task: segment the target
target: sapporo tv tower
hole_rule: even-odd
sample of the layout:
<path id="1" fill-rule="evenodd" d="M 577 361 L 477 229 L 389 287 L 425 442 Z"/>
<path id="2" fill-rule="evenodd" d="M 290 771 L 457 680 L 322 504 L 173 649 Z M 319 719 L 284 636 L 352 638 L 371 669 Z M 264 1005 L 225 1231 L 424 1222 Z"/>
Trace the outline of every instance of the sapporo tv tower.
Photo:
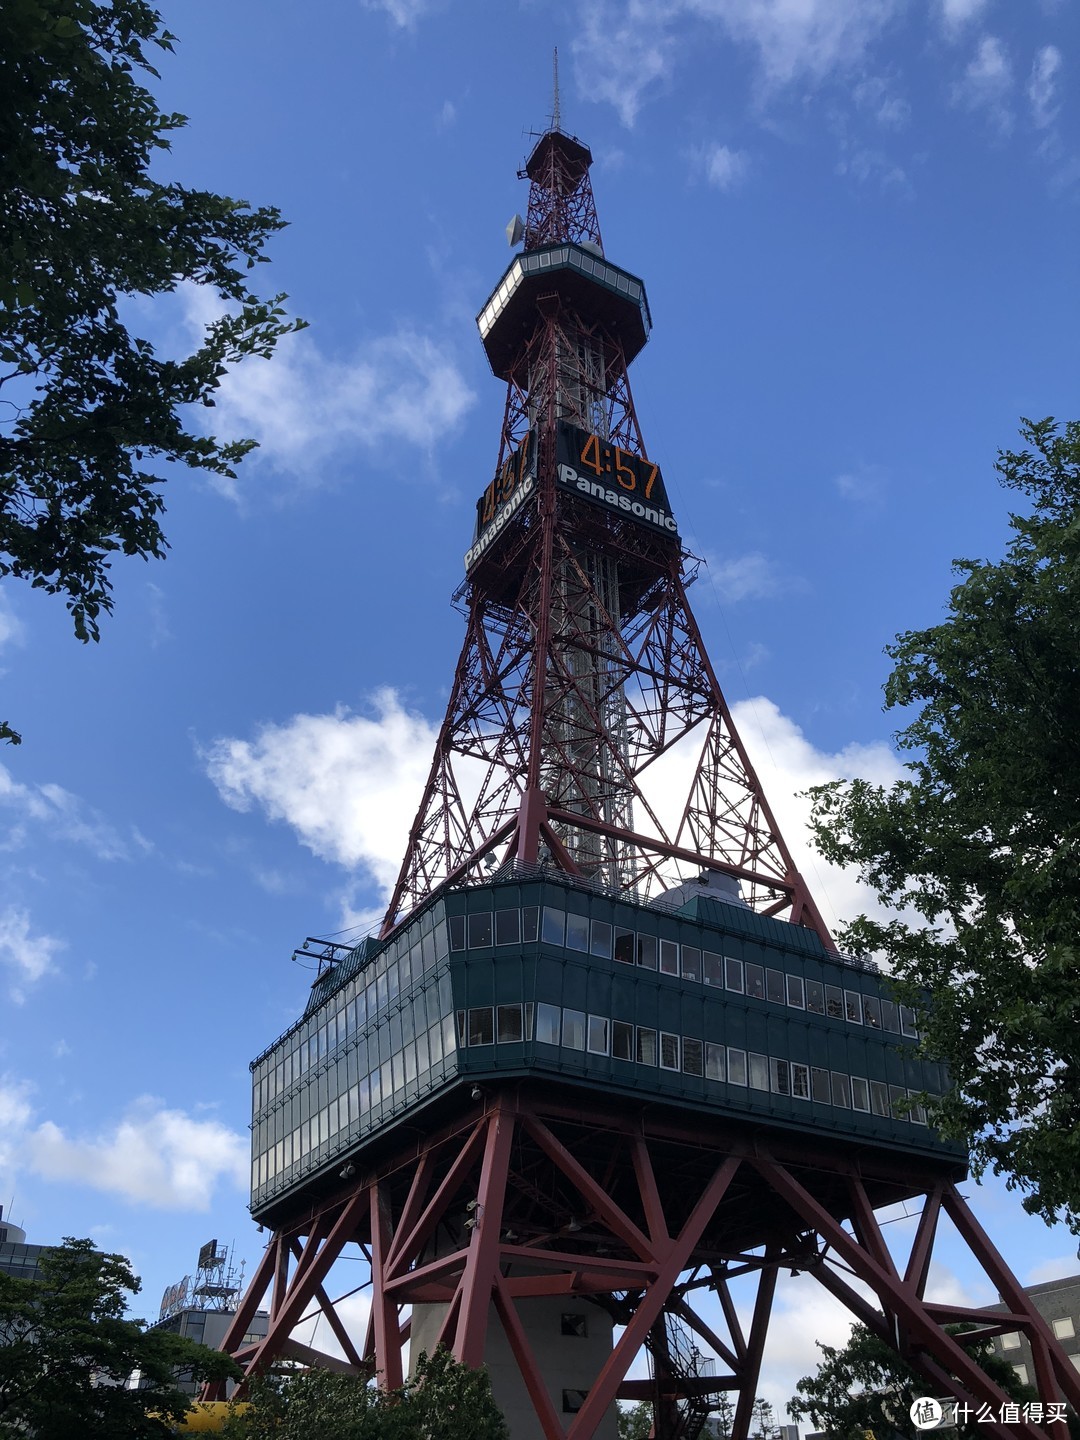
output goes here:
<path id="1" fill-rule="evenodd" d="M 810 1275 L 925 1376 L 927 1392 L 998 1408 L 1006 1399 L 964 1349 L 975 1338 L 1021 1329 L 1031 1341 L 1040 1396 L 1080 1404 L 1080 1380 L 957 1191 L 966 1157 L 932 1130 L 916 1097 L 948 1083 L 937 1066 L 918 1056 L 914 1015 L 894 1003 L 873 966 L 840 958 L 783 840 L 722 696 L 688 603 L 686 562 L 659 463 L 647 454 L 627 373 L 648 338 L 651 320 L 643 282 L 606 258 L 594 204 L 588 147 L 560 129 L 558 112 L 527 158 L 528 214 L 509 231 L 518 252 L 477 320 L 486 355 L 507 393 L 495 476 L 482 492 L 459 597 L 468 628 L 434 758 L 381 934 L 350 949 L 327 942 L 305 1014 L 254 1063 L 252 1213 L 273 1235 L 225 1344 L 253 1372 L 284 1356 L 322 1360 L 291 1335 L 302 1316 L 321 1312 L 351 1367 L 395 1388 L 420 1352 L 444 1343 L 466 1365 L 486 1363 L 515 1440 L 616 1437 L 616 1399 L 650 1400 L 658 1437 L 697 1436 L 722 1392 L 734 1393 L 736 1440 L 747 1436 L 778 1272 Z M 1007 1313 L 933 1304 L 924 1295 L 937 1226 L 944 1213 L 981 1264 Z M 348 1254 L 363 1259 L 371 1310 L 366 1335 L 351 1336 L 328 1289 L 332 1267 Z M 920 1214 L 907 1261 L 895 1260 L 875 1211 L 905 1200 Z M 268 1335 L 244 1347 L 250 1318 L 270 1291 Z M 986 1435 L 1047 1434 L 1038 1425 L 987 1421 Z M 626 1378 L 645 1350 L 649 1379 Z M 945 1331 L 956 1320 L 975 1324 L 965 1336 Z"/>

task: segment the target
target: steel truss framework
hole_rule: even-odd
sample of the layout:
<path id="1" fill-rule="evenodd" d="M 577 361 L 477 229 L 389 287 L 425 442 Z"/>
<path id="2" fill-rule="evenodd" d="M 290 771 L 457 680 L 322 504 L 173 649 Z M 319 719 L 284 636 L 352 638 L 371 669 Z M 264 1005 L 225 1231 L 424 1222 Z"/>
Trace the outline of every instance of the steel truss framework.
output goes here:
<path id="1" fill-rule="evenodd" d="M 628 379 L 626 353 L 617 325 L 584 313 L 555 290 L 539 298 L 533 332 L 523 338 L 509 378 L 498 469 L 531 430 L 536 434 L 536 495 L 474 569 L 461 593 L 467 628 L 436 750 L 383 926 L 386 933 L 437 889 L 475 871 L 488 856 L 534 862 L 544 853 L 570 873 L 585 873 L 644 898 L 707 867 L 735 876 L 751 906 L 814 928 L 831 947 L 830 935 L 788 851 L 723 697 L 686 597 L 685 555 L 676 541 L 558 490 L 555 479 L 557 422 L 566 420 L 637 456 L 646 455 Z M 556 135 L 534 168 L 529 214 L 563 240 L 598 238 L 587 166 L 573 165 Z M 651 783 L 662 760 L 678 753 L 686 762 L 681 805 L 661 817 Z"/>
<path id="2" fill-rule="evenodd" d="M 736 1395 L 733 1437 L 746 1440 L 777 1278 L 782 1267 L 811 1276 L 925 1377 L 929 1392 L 999 1413 L 1008 1399 L 964 1348 L 1005 1331 L 1022 1331 L 1032 1347 L 1039 1395 L 1080 1407 L 1080 1378 L 941 1166 L 879 1151 L 845 1158 L 796 1139 L 766 1141 L 720 1125 L 628 1114 L 625 1106 L 595 1107 L 587 1122 L 577 1107 L 519 1091 L 489 1091 L 481 1110 L 376 1165 L 302 1218 L 278 1229 L 223 1345 L 253 1372 L 283 1353 L 319 1358 L 288 1339 L 299 1319 L 321 1311 L 353 1368 L 392 1388 L 402 1383 L 408 1306 L 445 1306 L 439 1337 L 465 1365 L 483 1363 L 491 1306 L 498 1316 L 546 1440 L 588 1440 L 616 1398 L 652 1401 L 665 1437 L 686 1435 L 695 1400 L 726 1390 Z M 538 1295 L 588 1298 L 625 1327 L 568 1430 L 553 1405 L 518 1305 Z M 935 1237 L 942 1214 L 948 1217 L 1006 1306 L 1005 1313 L 931 1302 L 925 1295 Z M 371 1318 L 362 1346 L 347 1335 L 323 1284 L 348 1247 L 358 1247 L 370 1265 Z M 906 1263 L 893 1258 L 874 1208 L 899 1200 L 921 1199 L 921 1213 Z M 671 1318 L 716 1356 L 722 1373 L 703 1377 L 679 1365 L 665 1339 Z M 1038 1438 L 1066 1428 L 987 1421 L 986 1435 Z M 267 1291 L 271 1318 L 266 1339 L 236 1350 Z M 756 1297 L 748 1326 L 737 1315 L 732 1281 L 756 1276 Z M 628 1367 L 643 1345 L 653 1353 L 653 1379 L 627 1381 Z M 975 1326 L 959 1337 L 943 1328 L 959 1321 Z M 750 1246 L 766 1230 L 767 1243 Z"/>

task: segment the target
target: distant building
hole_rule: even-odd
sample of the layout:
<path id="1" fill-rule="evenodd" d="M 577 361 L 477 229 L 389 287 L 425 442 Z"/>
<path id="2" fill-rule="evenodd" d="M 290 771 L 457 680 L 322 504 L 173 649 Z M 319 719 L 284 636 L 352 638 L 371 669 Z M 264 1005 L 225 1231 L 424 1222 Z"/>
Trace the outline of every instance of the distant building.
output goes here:
<path id="1" fill-rule="evenodd" d="M 1080 1274 L 1025 1287 L 1025 1292 L 1032 1300 L 1039 1313 L 1046 1321 L 1074 1367 L 1080 1372 Z M 1012 1363 L 1022 1383 L 1035 1385 L 1035 1375 L 1031 1350 L 1027 1340 L 1020 1332 L 1012 1331 L 994 1338 L 995 1351 L 1002 1358 Z M 991 1308 L 1005 1310 L 1004 1305 Z"/>
<path id="2" fill-rule="evenodd" d="M 0 1272 L 19 1279 L 34 1280 L 40 1278 L 39 1260 L 43 1252 L 50 1247 L 26 1243 L 26 1235 L 23 1229 L 4 1219 L 2 1205 L 0 1205 Z"/>
<path id="3" fill-rule="evenodd" d="M 219 1249 L 217 1240 L 211 1240 L 201 1247 L 194 1282 L 189 1275 L 163 1293 L 159 1320 L 152 1328 L 175 1333 L 214 1349 L 220 1349 L 234 1317 L 243 1276 L 234 1268 L 227 1246 Z M 268 1334 L 269 1312 L 259 1310 L 253 1317 L 240 1344 L 245 1345 L 262 1339 Z M 184 1393 L 195 1395 L 201 1386 L 187 1373 L 181 1373 L 176 1384 Z"/>

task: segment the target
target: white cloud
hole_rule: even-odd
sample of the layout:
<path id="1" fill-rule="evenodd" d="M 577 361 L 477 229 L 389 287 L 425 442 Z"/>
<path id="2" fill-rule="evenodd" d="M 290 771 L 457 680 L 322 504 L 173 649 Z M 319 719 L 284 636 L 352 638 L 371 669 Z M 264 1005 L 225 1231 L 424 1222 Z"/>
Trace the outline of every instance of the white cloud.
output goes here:
<path id="1" fill-rule="evenodd" d="M 29 1122 L 32 1114 L 32 1108 L 29 1101 L 30 1087 L 26 1082 L 17 1081 L 8 1076 L 0 1077 L 0 1170 L 13 1169 L 16 1153 L 16 1141 Z"/>
<path id="2" fill-rule="evenodd" d="M 910 119 L 911 108 L 907 100 L 894 92 L 892 80 L 881 76 L 871 76 L 860 81 L 853 90 L 852 96 L 858 108 L 871 114 L 883 129 L 897 131 L 904 129 Z"/>
<path id="3" fill-rule="evenodd" d="M 1058 113 L 1058 107 L 1055 103 L 1057 77 L 1062 65 L 1062 54 L 1055 46 L 1047 45 L 1038 51 L 1033 64 L 1028 90 L 1033 122 L 1038 129 L 1048 129 L 1054 122 Z"/>
<path id="4" fill-rule="evenodd" d="M 986 7 L 986 0 L 941 0 L 941 17 L 946 31 L 954 35 L 983 12 Z"/>
<path id="5" fill-rule="evenodd" d="M 876 898 L 868 888 L 859 884 L 853 873 L 825 862 L 809 845 L 810 801 L 801 795 L 810 787 L 838 778 L 862 777 L 874 783 L 891 784 L 907 773 L 887 743 L 851 743 L 834 752 L 817 749 L 797 725 L 766 697 L 757 697 L 732 705 L 733 719 L 793 857 L 823 911 L 827 923 L 850 920 L 860 913 L 881 914 Z"/>
<path id="6" fill-rule="evenodd" d="M 430 0 L 362 0 L 366 9 L 381 10 L 401 29 L 411 29 L 421 17 L 431 9 Z"/>
<path id="7" fill-rule="evenodd" d="M 5 593 L 0 590 L 0 648 L 9 645 L 18 645 L 22 643 L 25 637 L 25 626 L 12 609 Z"/>
<path id="8" fill-rule="evenodd" d="M 876 466 L 863 466 L 855 470 L 843 473 L 833 478 L 833 484 L 839 495 L 845 499 L 863 505 L 879 505 L 883 500 L 886 486 L 883 472 Z"/>
<path id="9" fill-rule="evenodd" d="M 986 35 L 980 39 L 960 81 L 953 87 L 953 101 L 972 112 L 983 113 L 990 122 L 1004 134 L 1012 130 L 1013 116 L 1008 100 L 1013 86 L 1012 66 L 1004 44 L 997 37 Z"/>
<path id="10" fill-rule="evenodd" d="M 53 970 L 53 958 L 65 945 L 64 940 L 42 933 L 32 933 L 29 912 L 9 904 L 0 914 L 0 962 L 14 972 L 14 981 L 9 993 L 13 1001 L 21 1004 L 25 999 L 25 986 L 35 983 Z"/>
<path id="11" fill-rule="evenodd" d="M 749 598 L 756 599 L 772 598 L 791 585 L 771 560 L 759 552 L 750 552 L 724 561 L 708 561 L 708 572 L 722 600 L 733 603 Z"/>
<path id="12" fill-rule="evenodd" d="M 733 189 L 745 178 L 749 162 L 745 152 L 734 150 L 716 142 L 699 152 L 699 163 L 709 184 L 723 191 Z"/>
<path id="13" fill-rule="evenodd" d="M 166 1108 L 159 1100 L 143 1096 L 113 1128 L 92 1136 L 71 1136 L 49 1119 L 24 1134 L 20 1149 L 25 1164 L 43 1179 L 88 1187 L 120 1196 L 130 1203 L 160 1209 L 205 1212 L 210 1209 L 215 1187 L 222 1181 L 242 1190 L 248 1182 L 249 1152 L 248 1138 L 211 1119 L 196 1120 L 180 1110 Z"/>
<path id="14" fill-rule="evenodd" d="M 85 846 L 99 859 L 110 861 L 129 857 L 130 849 L 111 824 L 73 793 L 54 783 L 26 784 L 16 781 L 9 770 L 0 763 L 0 807 L 7 807 L 17 815 L 17 823 L 4 842 L 3 848 L 14 849 L 23 844 L 28 823 L 40 824 L 49 835 Z"/>
<path id="15" fill-rule="evenodd" d="M 212 411 L 199 411 L 199 418 L 221 438 L 252 437 L 260 443 L 252 458 L 309 479 L 322 473 L 328 458 L 348 447 L 384 448 L 395 445 L 429 450 L 458 424 L 476 399 L 451 353 L 432 338 L 406 325 L 389 334 L 367 338 L 351 355 L 341 359 L 325 356 L 309 331 L 287 334 L 278 344 L 270 360 L 252 356 L 224 376 Z M 220 313 L 220 302 L 195 286 L 185 286 L 181 298 L 187 330 L 200 334 Z M 231 497 L 238 495 L 238 482 L 216 479 L 211 483 Z"/>
<path id="16" fill-rule="evenodd" d="M 395 879 L 434 748 L 438 729 L 422 716 L 406 711 L 394 690 L 382 689 L 373 697 L 374 717 L 356 715 L 341 707 L 331 715 L 298 715 L 282 725 L 265 725 L 253 741 L 223 738 L 215 741 L 204 757 L 208 774 L 226 803 L 240 811 L 257 804 L 271 820 L 285 820 L 316 855 L 344 867 L 364 870 L 385 894 Z"/>
<path id="17" fill-rule="evenodd" d="M 679 55 L 675 31 L 688 17 L 717 30 L 722 38 L 746 47 L 755 53 L 759 80 L 767 90 L 798 82 L 819 83 L 834 72 L 859 63 L 896 14 L 904 8 L 904 0 L 586 0 L 574 50 L 582 92 L 614 104 L 626 126 L 632 125 L 648 89 L 669 79 Z M 611 56 L 619 56 L 618 65 L 611 64 Z"/>

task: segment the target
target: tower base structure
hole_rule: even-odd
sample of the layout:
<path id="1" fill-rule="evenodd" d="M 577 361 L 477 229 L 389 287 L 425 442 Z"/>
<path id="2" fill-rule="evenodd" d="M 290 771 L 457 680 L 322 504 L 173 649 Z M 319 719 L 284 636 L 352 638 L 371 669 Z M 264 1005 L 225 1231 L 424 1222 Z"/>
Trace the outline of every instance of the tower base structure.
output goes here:
<path id="1" fill-rule="evenodd" d="M 513 1440 L 613 1438 L 617 1400 L 650 1400 L 661 1440 L 698 1434 L 721 1391 L 734 1397 L 734 1440 L 747 1437 L 779 1271 L 809 1275 L 926 1378 L 927 1393 L 987 1408 L 986 1434 L 1035 1436 L 1065 1429 L 1000 1419 L 1007 1399 L 964 1348 L 993 1335 L 1019 1330 L 1030 1340 L 1040 1399 L 1080 1405 L 1080 1378 L 960 1195 L 966 1159 L 928 1126 L 917 1096 L 945 1082 L 935 1066 L 919 1058 L 911 1016 L 893 1005 L 877 972 L 831 953 L 813 932 L 698 893 L 676 895 L 668 909 L 636 903 L 570 876 L 517 870 L 440 895 L 390 940 L 360 947 L 316 981 L 306 1016 L 255 1063 L 255 1214 L 274 1234 L 224 1344 L 251 1374 L 285 1357 L 323 1361 L 292 1337 L 302 1318 L 321 1313 L 345 1356 L 333 1362 L 396 1388 L 420 1351 L 442 1343 L 465 1365 L 491 1364 L 494 1396 L 509 1418 Z M 1007 1310 L 950 1307 L 926 1298 L 934 1240 L 946 1215 Z M 326 1287 L 336 1262 L 359 1257 L 370 1305 L 366 1336 L 351 1335 Z M 902 1203 L 920 1212 L 909 1255 L 895 1258 L 877 1213 Z M 250 1317 L 270 1294 L 267 1336 L 245 1347 Z M 631 1378 L 632 1363 L 647 1351 L 652 1378 Z"/>

